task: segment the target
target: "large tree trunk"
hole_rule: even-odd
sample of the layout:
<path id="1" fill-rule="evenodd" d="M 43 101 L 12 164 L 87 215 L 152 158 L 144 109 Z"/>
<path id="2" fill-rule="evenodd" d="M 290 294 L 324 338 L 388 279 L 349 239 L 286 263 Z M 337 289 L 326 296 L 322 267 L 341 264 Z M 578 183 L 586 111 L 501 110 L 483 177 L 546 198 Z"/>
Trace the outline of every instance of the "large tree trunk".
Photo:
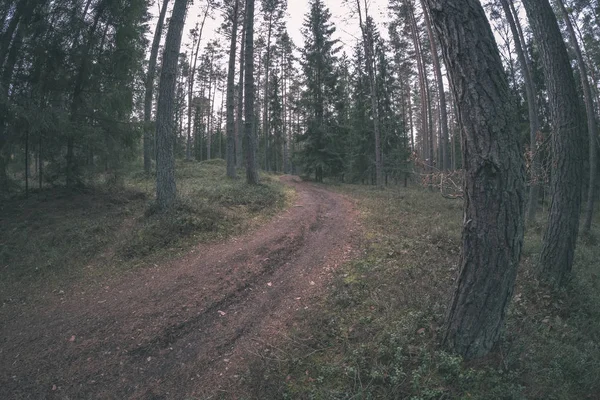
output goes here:
<path id="1" fill-rule="evenodd" d="M 438 90 L 440 113 L 440 130 L 441 134 L 439 140 L 439 156 L 440 162 L 438 168 L 443 171 L 450 169 L 448 153 L 448 123 L 446 99 L 443 81 L 436 40 L 433 35 L 429 14 L 428 14 L 423 0 L 420 1 L 424 9 L 424 16 L 428 33 L 433 64 Z"/>
<path id="2" fill-rule="evenodd" d="M 445 346 L 468 359 L 484 356 L 491 351 L 498 342 L 507 307 L 512 296 L 523 240 L 524 167 L 518 137 L 514 123 L 515 110 L 511 101 L 509 87 L 494 37 L 479 0 L 425 0 L 434 25 L 439 35 L 461 123 L 465 172 L 464 194 L 465 198 L 462 242 L 461 267 L 456 289 L 449 311 L 444 339 Z"/>
<path id="3" fill-rule="evenodd" d="M 156 171 L 156 178 L 157 204 L 160 209 L 168 209 L 176 202 L 175 160 L 174 151 L 176 138 L 174 130 L 173 111 L 175 100 L 175 94 L 179 54 L 183 29 L 187 10 L 187 0 L 175 0 L 172 14 L 169 24 L 163 55 L 157 107 L 156 126 L 156 144 L 157 148 Z"/>
<path id="4" fill-rule="evenodd" d="M 169 0 L 163 0 L 163 2 L 153 39 L 150 56 L 148 68 L 145 85 L 144 116 L 143 154 L 144 162 L 144 173 L 149 174 L 151 170 L 152 134 L 150 124 L 151 119 L 154 85 L 154 81 L 156 70 L 157 58 L 167 7 Z"/>
<path id="5" fill-rule="evenodd" d="M 535 90 L 526 54 L 522 45 L 522 41 L 520 29 L 518 22 L 518 16 L 514 14 L 511 6 L 512 0 L 499 0 L 503 8 L 513 36 L 515 47 L 525 82 L 525 88 L 528 105 L 528 111 L 530 126 L 530 147 L 532 163 L 531 164 L 531 181 L 526 215 L 528 221 L 533 221 L 536 215 L 539 187 L 540 186 L 538 181 L 541 169 L 541 163 L 537 154 L 537 138 L 539 130 L 539 125 L 538 112 L 535 95 Z"/>
<path id="6" fill-rule="evenodd" d="M 256 159 L 256 138 L 253 127 L 255 118 L 254 111 L 255 94 L 254 79 L 254 0 L 246 0 L 246 29 L 245 58 L 246 62 L 245 71 L 245 119 L 246 153 L 246 178 L 248 184 L 258 184 L 259 180 Z"/>
<path id="7" fill-rule="evenodd" d="M 539 271 L 541 276 L 548 279 L 558 285 L 564 284 L 569 277 L 573 262 L 579 225 L 584 153 L 584 136 L 583 117 L 574 78 L 566 48 L 554 13 L 548 0 L 523 0 L 530 24 L 541 55 L 548 94 L 553 129 L 552 142 L 552 172 L 551 177 L 552 198 L 548 220 L 548 226 L 544 236 L 539 263 Z"/>
<path id="8" fill-rule="evenodd" d="M 235 151 L 235 123 L 234 119 L 235 107 L 234 89 L 235 79 L 235 68 L 236 54 L 237 36 L 238 20 L 239 0 L 235 0 L 233 11 L 232 30 L 229 57 L 228 73 L 227 77 L 226 102 L 226 110 L 227 114 L 226 119 L 227 145 L 226 150 L 227 176 L 231 178 L 236 178 Z"/>
<path id="9" fill-rule="evenodd" d="M 591 226 L 594 208 L 597 162 L 597 128 L 595 116 L 594 101 L 588 78 L 588 71 L 570 18 L 562 0 L 556 0 L 556 1 L 562 12 L 571 44 L 575 52 L 577 59 L 586 108 L 589 143 L 589 181 L 587 201 L 584 220 L 583 233 L 589 233 Z"/>

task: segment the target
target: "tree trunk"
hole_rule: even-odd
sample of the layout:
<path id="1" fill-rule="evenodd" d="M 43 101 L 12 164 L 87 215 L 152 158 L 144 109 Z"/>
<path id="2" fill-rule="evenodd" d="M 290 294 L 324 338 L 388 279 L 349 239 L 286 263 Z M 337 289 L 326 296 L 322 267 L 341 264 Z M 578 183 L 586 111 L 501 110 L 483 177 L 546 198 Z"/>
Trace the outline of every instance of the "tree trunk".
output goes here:
<path id="1" fill-rule="evenodd" d="M 538 179 L 539 179 L 541 168 L 541 163 L 537 154 L 537 138 L 539 130 L 539 124 L 538 113 L 535 95 L 535 90 L 530 70 L 529 62 L 523 47 L 520 29 L 518 25 L 518 16 L 514 14 L 510 3 L 513 0 L 499 0 L 503 8 L 513 36 L 518 59 L 521 67 L 525 83 L 525 88 L 528 105 L 528 111 L 530 126 L 530 133 L 531 169 L 531 181 L 526 215 L 528 221 L 533 221 L 536 215 L 539 187 Z"/>
<path id="2" fill-rule="evenodd" d="M 427 144 L 429 127 L 428 127 L 427 104 L 427 93 L 425 81 L 425 73 L 421 55 L 420 42 L 413 7 L 411 3 L 407 1 L 407 5 L 409 8 L 409 15 L 412 40 L 413 40 L 413 45 L 415 49 L 419 82 L 421 114 L 421 143 L 422 149 L 421 154 L 423 158 L 427 157 Z"/>
<path id="3" fill-rule="evenodd" d="M 253 127 L 255 118 L 254 113 L 255 92 L 254 81 L 254 0 L 246 0 L 246 29 L 245 58 L 246 62 L 245 71 L 245 133 L 247 146 L 246 149 L 246 178 L 248 184 L 258 184 L 259 180 L 256 162 L 256 138 Z"/>
<path id="4" fill-rule="evenodd" d="M 373 118 L 373 124 L 375 144 L 375 156 L 376 186 L 383 186 L 383 168 L 381 154 L 381 141 L 379 125 L 377 84 L 375 80 L 374 63 L 374 59 L 373 55 L 374 51 L 374 46 L 372 34 L 363 23 L 360 0 L 356 0 L 360 26 L 363 38 L 363 44 L 364 48 L 368 74 L 371 99 L 371 103 Z M 368 15 L 367 0 L 364 0 L 365 14 L 366 23 L 368 20 Z"/>
<path id="5" fill-rule="evenodd" d="M 175 94 L 179 54 L 183 29 L 187 10 L 187 0 L 175 0 L 172 14 L 169 24 L 163 55 L 157 107 L 156 126 L 156 144 L 157 148 L 156 171 L 156 178 L 157 204 L 160 209 L 168 209 L 176 202 L 175 161 L 174 150 L 176 138 L 174 130 L 173 111 L 175 100 Z"/>
<path id="6" fill-rule="evenodd" d="M 571 44 L 575 52 L 577 59 L 586 108 L 589 143 L 589 181 L 587 201 L 584 218 L 583 233 L 589 233 L 591 226 L 594 208 L 597 162 L 597 128 L 595 116 L 594 101 L 588 78 L 588 71 L 570 18 L 562 0 L 555 0 L 561 10 L 564 19 Z"/>
<path id="7" fill-rule="evenodd" d="M 268 150 L 269 142 L 268 138 L 269 128 L 269 103 L 268 99 L 269 89 L 269 85 L 271 49 L 272 23 L 273 14 L 271 13 L 269 17 L 266 48 L 265 67 L 265 78 L 263 99 L 263 130 L 265 151 L 264 158 L 264 168 L 267 172 L 269 169 Z"/>
<path id="8" fill-rule="evenodd" d="M 440 130 L 441 134 L 439 142 L 439 150 L 440 160 L 439 169 L 445 171 L 449 169 L 450 165 L 448 155 L 448 123 L 446 99 L 443 81 L 436 40 L 432 33 L 430 18 L 428 14 L 423 0 L 420 0 L 424 10 L 424 17 L 429 38 L 433 64 L 438 90 L 440 113 Z"/>
<path id="9" fill-rule="evenodd" d="M 439 35 L 461 123 L 465 172 L 464 194 L 465 198 L 462 242 L 461 267 L 456 289 L 449 311 L 444 339 L 445 346 L 468 359 L 484 356 L 491 351 L 498 342 L 506 311 L 513 291 L 523 240 L 524 167 L 517 133 L 514 127 L 515 110 L 511 101 L 509 86 L 494 37 L 479 0 L 425 0 L 433 23 Z"/>
<path id="10" fill-rule="evenodd" d="M 77 71 L 73 93 L 70 114 L 70 120 L 72 124 L 70 130 L 67 134 L 66 174 L 66 183 L 67 187 L 72 187 L 76 179 L 76 169 L 74 152 L 75 140 L 75 132 L 73 132 L 77 127 L 76 122 L 80 119 L 78 113 L 83 101 L 84 86 L 88 78 L 88 64 L 96 30 L 106 5 L 106 1 L 101 1 L 97 7 L 93 23 L 88 33 L 88 38 L 82 53 L 81 62 Z"/>
<path id="11" fill-rule="evenodd" d="M 153 39 L 150 56 L 145 85 L 144 114 L 143 154 L 144 162 L 144 172 L 149 175 L 151 170 L 152 134 L 150 124 L 151 118 L 154 86 L 154 82 L 158 53 L 167 7 L 169 0 L 163 0 L 163 2 Z"/>
<path id="12" fill-rule="evenodd" d="M 242 37 L 240 45 L 239 75 L 238 86 L 238 102 L 237 113 L 235 146 L 236 154 L 236 167 L 241 169 L 242 165 L 243 156 L 242 147 L 242 132 L 243 120 L 244 98 L 244 84 L 245 62 L 245 48 L 246 26 L 246 12 L 244 12 L 244 20 L 242 28 Z"/>
<path id="13" fill-rule="evenodd" d="M 195 83 L 195 76 L 200 45 L 206 20 L 212 5 L 212 0 L 208 0 L 198 35 L 197 41 L 195 44 L 195 52 L 193 49 L 191 55 L 193 59 L 193 63 L 190 63 L 191 69 L 189 73 L 188 91 L 187 130 L 186 153 L 186 160 L 190 161 L 192 158 L 192 149 L 191 126 L 191 120 L 192 108 L 191 104 L 193 100 L 193 90 Z"/>
<path id="14" fill-rule="evenodd" d="M 236 56 L 237 34 L 239 0 L 235 0 L 233 11 L 233 15 L 231 39 L 229 57 L 228 73 L 227 77 L 226 106 L 226 110 L 227 114 L 226 119 L 227 145 L 226 150 L 227 176 L 231 178 L 236 178 L 235 151 L 235 133 L 234 120 L 235 106 L 234 102 L 235 66 Z"/>
<path id="15" fill-rule="evenodd" d="M 544 236 L 539 263 L 539 274 L 558 285 L 565 284 L 570 274 L 573 262 L 578 232 L 583 170 L 584 129 L 582 123 L 583 117 L 568 54 L 554 13 L 548 0 L 523 0 L 530 24 L 541 55 L 548 94 L 551 120 L 553 125 L 552 146 L 552 171 L 551 178 L 552 198 L 548 220 L 548 226 Z"/>

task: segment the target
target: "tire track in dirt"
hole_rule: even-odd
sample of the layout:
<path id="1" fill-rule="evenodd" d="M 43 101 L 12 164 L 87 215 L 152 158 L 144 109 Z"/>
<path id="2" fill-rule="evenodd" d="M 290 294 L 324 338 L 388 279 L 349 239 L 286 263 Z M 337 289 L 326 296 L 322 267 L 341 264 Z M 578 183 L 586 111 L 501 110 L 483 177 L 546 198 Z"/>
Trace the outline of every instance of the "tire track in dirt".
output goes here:
<path id="1" fill-rule="evenodd" d="M 51 299 L 35 308 L 0 310 L 3 323 L 0 329 L 0 398 L 135 398 L 144 399 L 207 398 L 218 393 L 225 396 L 236 392 L 237 378 L 246 366 L 245 362 L 257 343 L 275 341 L 278 333 L 286 330 L 300 308 L 309 307 L 321 296 L 335 267 L 353 255 L 352 247 L 357 229 L 355 212 L 349 201 L 340 195 L 290 177 L 283 177 L 284 181 L 297 189 L 297 201 L 294 205 L 257 230 L 219 244 L 199 245 L 186 256 L 163 265 L 135 272 L 107 283 L 100 289 L 72 288 L 61 300 Z"/>

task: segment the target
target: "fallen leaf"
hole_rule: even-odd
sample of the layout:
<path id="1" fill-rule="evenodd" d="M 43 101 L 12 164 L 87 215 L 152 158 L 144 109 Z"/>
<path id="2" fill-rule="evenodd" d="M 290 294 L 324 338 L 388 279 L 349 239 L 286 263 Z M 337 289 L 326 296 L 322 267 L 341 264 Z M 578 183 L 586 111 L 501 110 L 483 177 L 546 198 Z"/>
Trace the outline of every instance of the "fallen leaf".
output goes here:
<path id="1" fill-rule="evenodd" d="M 69 340 L 69 342 L 74 342 L 76 340 L 76 336 L 74 335 L 72 335 Z"/>
<path id="2" fill-rule="evenodd" d="M 52 387 L 52 391 L 56 391 L 57 390 L 57 386 L 53 384 Z"/>
<path id="3" fill-rule="evenodd" d="M 417 331 L 418 332 L 416 333 L 421 335 L 425 333 L 426 329 L 425 328 L 421 328 Z"/>

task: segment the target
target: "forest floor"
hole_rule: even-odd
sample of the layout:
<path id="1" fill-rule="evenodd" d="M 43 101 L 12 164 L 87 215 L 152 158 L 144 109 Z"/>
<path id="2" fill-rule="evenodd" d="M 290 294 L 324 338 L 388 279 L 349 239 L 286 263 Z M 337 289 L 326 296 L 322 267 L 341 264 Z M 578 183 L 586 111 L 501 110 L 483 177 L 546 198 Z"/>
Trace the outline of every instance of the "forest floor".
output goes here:
<path id="1" fill-rule="evenodd" d="M 249 360 L 274 348 L 294 326 L 299 311 L 315 307 L 316 299 L 321 298 L 337 267 L 355 255 L 355 243 L 360 231 L 356 212 L 347 197 L 290 177 L 282 177 L 283 182 L 296 190 L 293 204 L 261 226 L 225 240 L 197 245 L 182 254 L 151 266 L 94 278 L 61 283 L 60 290 L 32 285 L 36 297 L 9 298 L 7 285 L 0 313 L 0 399 L 34 398 L 59 399 L 102 398 L 165 399 L 204 399 L 217 397 L 238 398 L 247 376 Z"/>

